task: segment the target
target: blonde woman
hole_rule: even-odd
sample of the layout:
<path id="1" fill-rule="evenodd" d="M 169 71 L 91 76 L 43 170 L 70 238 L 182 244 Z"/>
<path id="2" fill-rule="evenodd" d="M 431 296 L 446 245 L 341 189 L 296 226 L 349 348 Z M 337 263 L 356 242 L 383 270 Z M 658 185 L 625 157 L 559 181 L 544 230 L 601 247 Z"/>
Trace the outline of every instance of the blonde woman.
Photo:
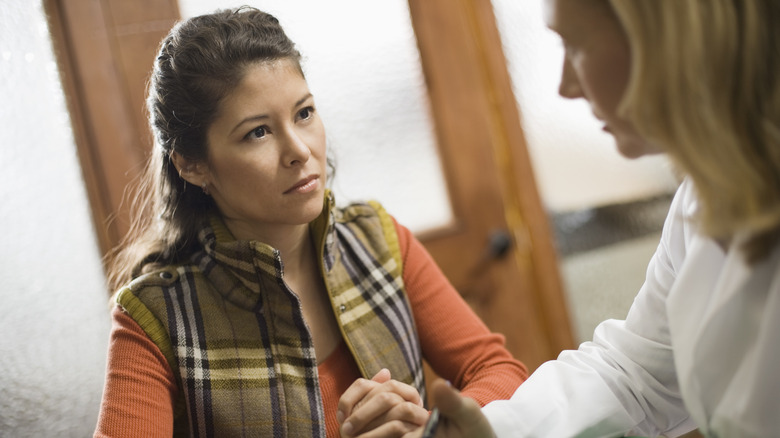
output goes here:
<path id="1" fill-rule="evenodd" d="M 657 250 L 648 267 L 646 280 L 624 321 L 608 320 L 598 326 L 592 342 L 583 343 L 577 351 L 563 351 L 557 360 L 544 364 L 506 401 L 494 401 L 482 409 L 440 381 L 434 382 L 433 395 L 442 416 L 435 437 L 491 436 L 508 437 L 676 436 L 698 428 L 706 436 L 733 437 L 766 437 L 780 434 L 780 272 L 780 2 L 773 0 L 545 0 L 545 21 L 562 39 L 566 50 L 559 93 L 566 98 L 587 100 L 606 131 L 613 135 L 620 153 L 630 158 L 661 152 L 668 154 L 686 176 L 673 202 Z"/>

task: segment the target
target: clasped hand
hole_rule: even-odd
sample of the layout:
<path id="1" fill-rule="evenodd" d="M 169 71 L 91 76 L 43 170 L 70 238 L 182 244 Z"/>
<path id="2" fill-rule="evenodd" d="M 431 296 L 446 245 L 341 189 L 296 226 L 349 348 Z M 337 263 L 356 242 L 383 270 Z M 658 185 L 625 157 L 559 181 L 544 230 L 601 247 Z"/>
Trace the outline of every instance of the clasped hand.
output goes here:
<path id="1" fill-rule="evenodd" d="M 410 385 L 392 379 L 390 371 L 386 369 L 382 369 L 370 380 L 362 378 L 357 380 L 344 392 L 339 401 L 337 418 L 340 424 L 341 437 L 399 437 L 422 426 L 428 418 L 429 413 L 423 406 L 423 401 L 417 389 Z"/>

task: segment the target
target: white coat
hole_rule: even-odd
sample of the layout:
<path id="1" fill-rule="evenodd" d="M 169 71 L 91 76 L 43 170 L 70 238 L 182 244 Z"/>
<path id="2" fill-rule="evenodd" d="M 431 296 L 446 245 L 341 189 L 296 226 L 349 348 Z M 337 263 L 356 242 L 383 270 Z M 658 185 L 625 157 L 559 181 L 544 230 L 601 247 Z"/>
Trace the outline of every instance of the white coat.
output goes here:
<path id="1" fill-rule="evenodd" d="M 652 436 L 675 436 L 698 427 L 707 436 L 732 437 L 761 437 L 780 436 L 780 249 L 776 247 L 767 258 L 749 267 L 738 249 L 746 236 L 736 236 L 726 253 L 715 241 L 698 233 L 692 218 L 697 206 L 692 184 L 686 179 L 677 191 L 664 226 L 660 243 L 648 267 L 646 279 L 624 321 L 608 320 L 596 327 L 593 341 L 584 343 L 575 351 L 564 351 L 556 360 L 545 363 L 517 390 L 510 400 L 493 402 L 482 409 L 499 437 L 591 437 L 631 435 Z"/>

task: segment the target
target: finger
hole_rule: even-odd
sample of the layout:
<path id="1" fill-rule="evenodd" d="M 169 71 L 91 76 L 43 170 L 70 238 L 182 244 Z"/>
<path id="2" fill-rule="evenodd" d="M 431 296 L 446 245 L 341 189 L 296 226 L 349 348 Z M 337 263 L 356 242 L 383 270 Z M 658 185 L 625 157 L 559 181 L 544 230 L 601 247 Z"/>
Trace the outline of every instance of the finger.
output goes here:
<path id="1" fill-rule="evenodd" d="M 362 378 L 355 381 L 342 395 L 339 401 L 337 413 L 337 422 L 342 423 L 352 413 L 370 390 L 376 386 L 368 382 L 381 384 L 391 379 L 391 374 L 388 369 L 383 368 L 372 377 L 370 381 Z"/>
<path id="2" fill-rule="evenodd" d="M 422 438 L 422 434 L 424 429 L 423 427 L 417 427 L 411 431 L 406 433 L 401 437 L 403 438 Z"/>
<path id="3" fill-rule="evenodd" d="M 403 437 L 401 438 L 422 438 L 423 430 L 424 432 L 424 427 L 417 427 L 401 436 Z"/>
<path id="4" fill-rule="evenodd" d="M 461 396 L 459 392 L 447 382 L 438 378 L 431 386 L 431 390 L 434 403 L 439 409 L 444 427 L 448 432 L 445 436 L 472 437 L 482 437 L 495 436 L 487 419 L 482 413 L 479 404 L 473 399 Z"/>
<path id="5" fill-rule="evenodd" d="M 361 430 L 366 431 L 375 429 L 386 423 L 397 421 L 422 426 L 427 420 L 429 416 L 428 410 L 419 405 L 398 399 L 390 400 L 389 405 L 380 405 L 376 400 L 377 407 L 371 412 L 365 412 L 369 410 L 368 407 L 360 413 L 367 413 L 366 418 L 374 417 L 367 421 Z M 389 399 L 394 397 L 385 397 Z"/>
<path id="6" fill-rule="evenodd" d="M 377 384 L 368 390 L 368 392 L 363 392 L 357 388 L 367 389 L 365 382 L 357 382 L 351 385 L 355 387 L 354 391 L 350 392 L 353 388 L 351 386 L 342 396 L 339 403 L 339 410 L 337 413 L 337 418 L 342 424 L 357 412 L 363 409 L 363 406 L 369 401 L 383 394 L 391 393 L 396 394 L 402 399 L 397 402 L 405 401 L 413 403 L 421 408 L 425 405 L 416 387 L 392 379 L 381 384 Z M 388 401 L 383 399 L 379 401 L 380 405 L 374 404 L 368 415 L 364 412 L 360 418 L 362 419 L 361 424 L 365 421 L 370 421 L 371 416 L 376 409 L 381 409 L 383 403 Z M 371 382 L 376 383 L 373 379 L 382 380 L 389 375 L 389 370 L 386 375 L 381 372 L 374 376 Z"/>
<path id="7" fill-rule="evenodd" d="M 391 374 L 389 370 L 385 368 L 383 368 L 372 377 L 371 380 L 378 383 L 384 383 L 390 380 L 391 380 Z"/>
<path id="8" fill-rule="evenodd" d="M 371 422 L 376 422 L 378 417 L 383 414 L 397 404 L 408 402 L 413 404 L 422 409 L 424 405 L 419 393 L 415 387 L 395 380 L 391 380 L 373 388 L 359 400 L 352 405 L 349 413 L 344 412 L 344 417 L 341 417 L 342 412 L 337 413 L 337 417 L 342 424 L 354 417 L 352 422 L 358 429 L 363 428 Z"/>
<path id="9" fill-rule="evenodd" d="M 405 437 L 410 433 L 414 433 L 415 430 L 420 429 L 418 425 L 410 424 L 398 421 L 395 421 L 386 423 L 375 429 L 367 431 L 354 437 L 365 438 Z M 347 437 L 352 438 L 352 436 L 342 435 L 342 438 L 346 438 Z"/>
<path id="10" fill-rule="evenodd" d="M 341 423 L 345 419 L 350 416 L 357 403 L 361 401 L 371 390 L 380 385 L 380 383 L 362 378 L 359 378 L 349 386 L 349 387 L 341 396 L 338 405 L 337 418 Z"/>
<path id="11" fill-rule="evenodd" d="M 344 422 L 342 426 L 342 434 L 346 436 L 356 435 L 366 430 L 367 425 L 389 410 L 393 406 L 398 403 L 403 403 L 403 399 L 399 395 L 389 392 L 381 392 L 365 399 L 358 408 L 354 409 Z"/>
<path id="12" fill-rule="evenodd" d="M 403 382 L 392 379 L 372 388 L 356 406 L 353 406 L 353 412 L 358 408 L 360 403 L 365 403 L 367 399 L 369 399 L 381 393 L 388 392 L 398 394 L 403 400 L 414 403 L 420 406 L 423 406 L 423 401 L 417 389 L 417 388 Z"/>
<path id="13" fill-rule="evenodd" d="M 342 433 L 348 436 L 366 432 L 378 428 L 384 424 L 396 421 L 420 425 L 424 424 L 428 417 L 428 411 L 422 407 L 401 398 L 398 394 L 391 392 L 383 392 L 369 398 L 347 418 L 342 427 Z"/>
<path id="14" fill-rule="evenodd" d="M 456 416 L 466 409 L 464 406 L 464 399 L 460 394 L 458 390 L 451 386 L 450 382 L 440 379 L 436 379 L 431 385 L 431 392 L 433 404 L 438 407 L 441 413 L 446 416 Z"/>

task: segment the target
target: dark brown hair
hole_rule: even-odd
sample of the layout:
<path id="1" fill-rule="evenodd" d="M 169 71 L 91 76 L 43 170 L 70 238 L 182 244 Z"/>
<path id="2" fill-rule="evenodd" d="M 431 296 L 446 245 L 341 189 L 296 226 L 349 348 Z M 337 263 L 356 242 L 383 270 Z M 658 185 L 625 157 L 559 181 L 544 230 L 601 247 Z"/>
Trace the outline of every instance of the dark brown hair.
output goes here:
<path id="1" fill-rule="evenodd" d="M 217 114 L 220 103 L 241 81 L 248 66 L 260 62 L 287 60 L 294 62 L 302 73 L 299 53 L 274 16 L 247 6 L 195 17 L 178 23 L 162 41 L 152 72 L 148 90 L 147 107 L 151 129 L 154 135 L 154 147 L 138 186 L 133 204 L 131 230 L 120 245 L 109 257 L 108 281 L 110 287 L 115 290 L 136 276 L 160 266 L 179 263 L 187 259 L 196 249 L 197 234 L 202 222 L 217 207 L 201 188 L 186 183 L 179 175 L 170 157 L 174 151 L 193 163 L 207 158 L 206 133 Z"/>

